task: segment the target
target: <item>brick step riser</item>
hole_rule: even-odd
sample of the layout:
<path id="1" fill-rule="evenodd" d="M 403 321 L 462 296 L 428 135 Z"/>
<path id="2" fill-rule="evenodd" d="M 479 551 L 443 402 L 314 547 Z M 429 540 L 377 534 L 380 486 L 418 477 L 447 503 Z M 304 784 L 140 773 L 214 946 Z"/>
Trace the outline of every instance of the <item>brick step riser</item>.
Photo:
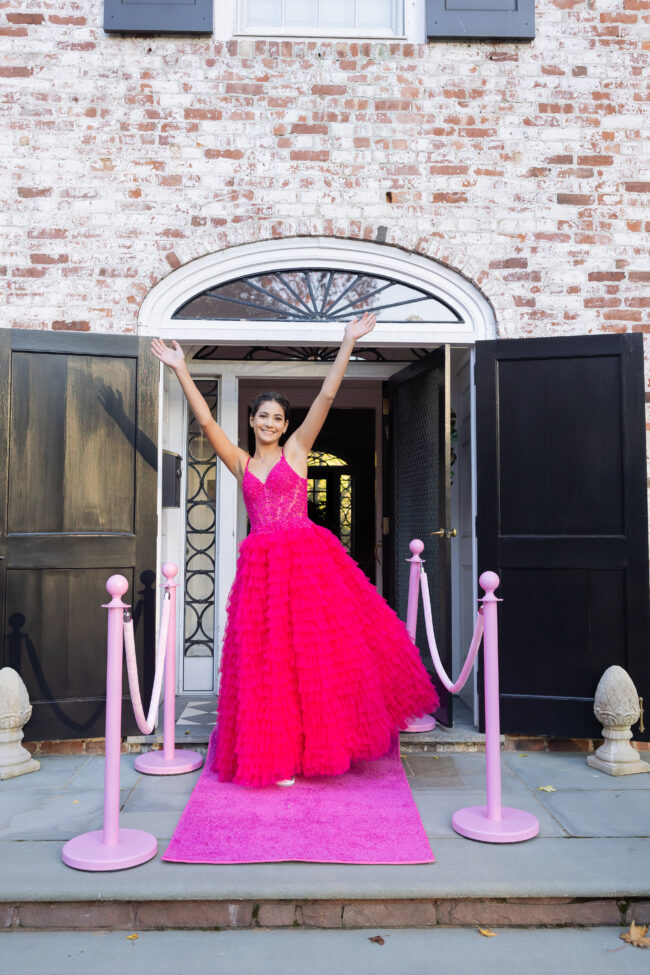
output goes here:
<path id="1" fill-rule="evenodd" d="M 483 926 L 627 926 L 633 920 L 638 924 L 650 924 L 650 899 L 591 899 L 567 898 L 402 900 L 248 901 L 173 901 L 29 902 L 0 904 L 0 928 L 7 930 L 111 930 L 210 929 L 299 928 L 328 929 L 468 927 Z"/>

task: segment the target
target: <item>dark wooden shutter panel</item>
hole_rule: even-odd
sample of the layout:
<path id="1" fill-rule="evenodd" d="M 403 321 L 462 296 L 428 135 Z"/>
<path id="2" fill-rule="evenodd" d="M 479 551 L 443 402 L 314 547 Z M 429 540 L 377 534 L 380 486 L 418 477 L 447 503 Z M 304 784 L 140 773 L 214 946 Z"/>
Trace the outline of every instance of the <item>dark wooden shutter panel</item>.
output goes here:
<path id="1" fill-rule="evenodd" d="M 24 730 L 27 740 L 98 737 L 103 735 L 106 670 L 106 578 L 118 571 L 129 580 L 128 602 L 133 606 L 137 652 L 145 701 L 151 686 L 155 636 L 158 364 L 149 351 L 149 341 L 132 336 L 2 329 L 0 333 L 0 474 L 4 501 L 0 508 L 0 608 L 2 612 L 3 642 L 0 663 L 16 669 L 26 683 L 34 714 Z M 123 734 L 137 731 L 124 683 Z"/>
<path id="2" fill-rule="evenodd" d="M 144 0 L 104 0 L 104 30 L 108 32 L 131 33 L 204 33 L 211 34 L 213 30 L 213 0 L 155 0 L 151 2 Z"/>
<path id="3" fill-rule="evenodd" d="M 438 39 L 494 39 L 527 40 L 534 39 L 535 33 L 534 0 L 427 0 L 426 17 L 427 37 Z"/>
<path id="4" fill-rule="evenodd" d="M 548 734 L 560 737 L 600 737 L 600 727 L 593 714 L 593 695 L 604 669 L 616 663 L 629 671 L 640 695 L 650 699 L 646 450 L 642 335 L 636 334 L 502 340 L 476 343 L 478 538 L 479 572 L 492 568 L 500 575 L 499 642 L 501 725 L 503 732 Z M 634 737 L 647 740 L 648 732 L 635 727 Z"/>

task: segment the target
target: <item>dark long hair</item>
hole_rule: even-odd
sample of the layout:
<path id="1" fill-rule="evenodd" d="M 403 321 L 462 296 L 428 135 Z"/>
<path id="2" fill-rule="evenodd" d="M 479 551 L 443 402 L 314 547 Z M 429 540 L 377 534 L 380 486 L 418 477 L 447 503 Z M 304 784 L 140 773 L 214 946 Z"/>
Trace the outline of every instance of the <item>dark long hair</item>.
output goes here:
<path id="1" fill-rule="evenodd" d="M 254 417 L 263 403 L 269 401 L 277 403 L 283 410 L 285 416 L 285 420 L 289 420 L 290 405 L 288 399 L 278 392 L 272 391 L 262 393 L 255 397 L 249 407 L 249 417 Z"/>

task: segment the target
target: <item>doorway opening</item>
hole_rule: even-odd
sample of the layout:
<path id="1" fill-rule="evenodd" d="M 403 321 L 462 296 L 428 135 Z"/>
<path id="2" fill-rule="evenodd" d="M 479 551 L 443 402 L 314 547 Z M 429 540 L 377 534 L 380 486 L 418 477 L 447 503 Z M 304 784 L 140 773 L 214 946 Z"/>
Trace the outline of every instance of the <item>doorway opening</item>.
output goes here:
<path id="1" fill-rule="evenodd" d="M 444 590 L 449 603 L 447 614 L 434 611 L 439 647 L 448 670 L 458 673 L 471 639 L 476 609 L 474 542 L 474 478 L 472 458 L 472 425 L 471 348 L 441 347 L 449 367 L 436 406 L 444 419 L 433 428 L 419 407 L 392 436 L 429 440 L 428 453 L 440 458 L 442 439 L 449 442 L 448 464 L 430 465 L 425 456 L 416 486 L 411 520 L 395 548 L 395 480 L 412 477 L 409 458 L 395 458 L 396 445 L 391 439 L 391 377 L 400 377 L 405 361 L 352 363 L 311 455 L 308 468 L 310 517 L 336 534 L 351 555 L 403 619 L 404 586 L 408 576 L 408 540 L 421 536 L 431 588 L 439 601 Z M 208 444 L 200 437 L 172 377 L 165 377 L 165 416 L 162 423 L 165 446 L 179 451 L 184 469 L 181 510 L 163 509 L 164 556 L 183 566 L 183 583 L 186 600 L 179 661 L 179 693 L 193 698 L 217 692 L 219 653 L 224 626 L 227 596 L 234 574 L 238 546 L 249 530 L 245 506 L 234 478 L 215 459 Z M 253 363 L 241 360 L 190 360 L 190 368 L 222 425 L 244 450 L 251 450 L 248 404 L 261 392 L 277 389 L 291 402 L 290 430 L 296 429 L 320 388 L 327 363 L 301 364 L 298 377 L 294 361 Z M 437 538 L 439 507 L 424 503 L 424 495 L 447 496 L 446 527 L 456 529 L 450 540 Z M 475 689 L 469 682 L 462 697 L 471 714 L 475 714 Z M 422 628 L 416 638 L 426 666 L 433 672 Z M 453 723 L 453 705 L 437 715 L 442 724 Z M 440 576 L 441 566 L 447 577 L 444 587 Z M 179 557 L 169 554 L 175 546 Z"/>

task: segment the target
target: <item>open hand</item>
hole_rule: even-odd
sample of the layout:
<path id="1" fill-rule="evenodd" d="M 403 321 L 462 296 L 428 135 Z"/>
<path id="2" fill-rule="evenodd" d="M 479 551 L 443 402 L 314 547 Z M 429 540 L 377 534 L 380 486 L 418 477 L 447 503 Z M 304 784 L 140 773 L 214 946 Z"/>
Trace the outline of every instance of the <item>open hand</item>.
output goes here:
<path id="1" fill-rule="evenodd" d="M 172 344 L 174 348 L 170 348 L 161 340 L 157 339 L 153 339 L 151 345 L 151 350 L 155 357 L 159 359 L 164 364 L 175 370 L 179 368 L 185 361 L 183 352 L 181 347 L 177 341 L 173 340 Z"/>
<path id="2" fill-rule="evenodd" d="M 348 323 L 345 328 L 345 336 L 355 342 L 374 328 L 376 323 L 376 318 L 375 314 L 366 312 L 360 320 L 354 319 Z"/>

